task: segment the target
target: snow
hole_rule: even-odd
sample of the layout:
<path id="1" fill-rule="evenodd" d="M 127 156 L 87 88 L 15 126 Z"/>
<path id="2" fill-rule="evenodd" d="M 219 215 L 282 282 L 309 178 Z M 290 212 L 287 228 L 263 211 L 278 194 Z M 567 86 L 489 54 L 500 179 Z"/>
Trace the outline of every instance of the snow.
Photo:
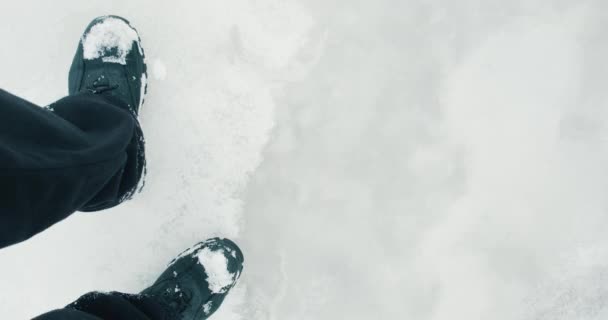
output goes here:
<path id="1" fill-rule="evenodd" d="M 311 20 L 299 4 L 276 4 L 274 9 L 250 2 L 205 3 L 179 2 L 150 4 L 141 0 L 113 5 L 110 1 L 91 1 L 84 8 L 80 2 L 61 0 L 52 5 L 27 1 L 10 4 L 14 10 L 32 13 L 24 20 L 16 20 L 4 9 L 0 14 L 7 25 L 20 26 L 19 31 L 0 27 L 0 36 L 17 46 L 24 34 L 36 37 L 35 46 L 25 45 L 17 50 L 0 51 L 0 87 L 42 105 L 66 95 L 67 72 L 82 32 L 94 17 L 108 13 L 127 17 L 140 32 L 148 61 L 162 60 L 171 76 L 162 82 L 148 76 L 149 91 L 140 118 L 146 137 L 148 172 L 145 189 L 131 201 L 111 210 L 91 214 L 78 213 L 25 243 L 0 251 L 0 271 L 18 276 L 2 280 L 2 288 L 15 293 L 0 296 L 2 318 L 12 319 L 31 318 L 51 309 L 63 306 L 90 290 L 139 292 L 152 283 L 178 253 L 198 242 L 217 236 L 230 238 L 241 245 L 243 203 L 240 196 L 246 187 L 250 176 L 262 161 L 262 153 L 272 133 L 276 105 L 274 94 L 293 78 L 284 72 L 306 42 Z M 213 318 L 218 319 L 241 319 L 240 311 L 246 304 L 246 283 L 238 283 Z M 20 82 L 24 74 L 38 85 Z M 237 34 L 242 43 L 238 47 L 230 36 Z M 35 256 L 47 260 L 43 269 Z M 75 15 L 73 8 L 82 8 Z M 24 58 L 32 61 L 21 64 Z M 22 70 L 12 69 L 19 64 Z M 108 11 L 112 7 L 124 9 Z"/>
<path id="2" fill-rule="evenodd" d="M 197 256 L 199 260 L 199 262 L 204 268 L 207 278 L 208 285 L 211 292 L 216 294 L 225 293 L 229 286 L 230 286 L 236 281 L 236 274 L 230 273 L 228 270 L 228 262 L 223 249 L 213 251 L 208 248 L 204 248 L 198 252 Z"/>
<path id="3" fill-rule="evenodd" d="M 136 31 L 124 21 L 116 18 L 105 18 L 102 22 L 95 24 L 87 34 L 83 36 L 82 40 L 84 59 L 90 60 L 97 59 L 101 57 L 104 62 L 118 63 L 124 65 L 126 64 L 126 57 L 131 50 L 134 42 L 136 43 L 141 53 L 141 48 L 139 44 L 139 38 Z M 117 49 L 116 56 L 107 56 L 107 52 L 115 48 Z"/>
<path id="4" fill-rule="evenodd" d="M 146 92 L 147 88 L 147 77 L 146 73 L 143 73 L 140 79 L 141 83 L 140 95 L 140 99 L 139 106 L 142 107 L 144 103 L 145 99 Z"/>
<path id="5" fill-rule="evenodd" d="M 26 319 L 66 304 L 89 290 L 138 292 L 154 281 L 175 255 L 198 242 L 216 236 L 232 238 L 241 246 L 247 261 L 242 277 L 212 319 L 220 320 L 261 319 L 395 319 L 592 320 L 607 319 L 608 209 L 608 113 L 606 23 L 607 2 L 592 0 L 435 1 L 411 0 L 346 1 L 298 0 L 129 2 L 60 0 L 47 2 L 26 0 L 11 3 L 1 13 L 0 36 L 11 50 L 0 50 L 0 86 L 44 106 L 64 95 L 68 67 L 83 28 L 97 15 L 111 13 L 127 17 L 140 32 L 151 66 L 150 89 L 140 118 L 146 134 L 149 167 L 145 190 L 133 200 L 110 211 L 74 215 L 26 243 L 0 250 L 0 278 L 4 294 L 0 295 L 1 318 Z M 158 58 L 170 76 L 158 80 L 153 64 Z"/>
<path id="6" fill-rule="evenodd" d="M 153 75 L 156 81 L 157 80 L 165 80 L 167 76 L 167 71 L 166 67 L 163 62 L 159 59 L 155 59 L 153 63 L 152 70 Z"/>
<path id="7" fill-rule="evenodd" d="M 208 302 L 203 305 L 203 309 L 204 313 L 208 315 L 210 313 L 212 305 L 214 304 L 212 303 L 214 302 L 210 301 Z"/>

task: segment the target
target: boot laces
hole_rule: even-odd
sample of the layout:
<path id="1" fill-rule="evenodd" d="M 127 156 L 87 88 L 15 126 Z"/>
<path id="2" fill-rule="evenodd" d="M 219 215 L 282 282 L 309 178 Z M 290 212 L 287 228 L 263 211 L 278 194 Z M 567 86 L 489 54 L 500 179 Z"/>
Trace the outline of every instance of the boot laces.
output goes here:
<path id="1" fill-rule="evenodd" d="M 101 75 L 89 86 L 86 89 L 90 92 L 94 94 L 99 94 L 117 89 L 120 86 L 116 85 L 110 85 L 108 79 L 106 79 L 105 75 Z"/>
<path id="2" fill-rule="evenodd" d="M 88 87 L 87 88 L 88 91 L 94 94 L 99 94 L 117 89 L 119 87 L 118 85 L 100 84 L 93 84 L 92 86 Z"/>
<path id="3" fill-rule="evenodd" d="M 166 289 L 162 294 L 161 298 L 165 304 L 169 306 L 174 310 L 181 313 L 190 305 L 190 301 L 192 297 L 189 291 L 181 289 L 177 292 L 174 291 L 174 289 Z"/>

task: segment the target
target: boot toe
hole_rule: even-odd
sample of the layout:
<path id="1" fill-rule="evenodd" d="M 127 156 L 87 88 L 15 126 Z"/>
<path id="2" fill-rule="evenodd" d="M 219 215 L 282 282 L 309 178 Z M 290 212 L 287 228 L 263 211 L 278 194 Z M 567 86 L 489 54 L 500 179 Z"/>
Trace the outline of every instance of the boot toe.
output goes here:
<path id="1" fill-rule="evenodd" d="M 83 56 L 85 60 L 93 60 L 100 59 L 104 62 L 118 63 L 123 65 L 127 65 L 127 57 L 133 49 L 142 51 L 139 42 L 139 37 L 137 32 L 129 23 L 126 19 L 115 16 L 103 16 L 93 20 L 85 32 L 82 38 Z"/>

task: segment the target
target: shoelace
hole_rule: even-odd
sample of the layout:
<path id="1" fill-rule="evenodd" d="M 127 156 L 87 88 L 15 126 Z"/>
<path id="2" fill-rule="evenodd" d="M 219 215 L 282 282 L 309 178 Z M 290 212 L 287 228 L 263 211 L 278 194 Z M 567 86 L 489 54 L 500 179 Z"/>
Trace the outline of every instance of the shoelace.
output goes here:
<path id="1" fill-rule="evenodd" d="M 86 88 L 86 90 L 94 94 L 99 94 L 116 89 L 120 86 L 116 85 L 110 85 L 105 83 L 101 84 L 96 81 L 92 85 Z"/>
<path id="2" fill-rule="evenodd" d="M 191 295 L 188 291 L 182 290 L 178 292 L 173 292 L 168 290 L 163 293 L 161 298 L 165 304 L 169 306 L 174 310 L 180 313 L 182 312 L 190 305 Z"/>

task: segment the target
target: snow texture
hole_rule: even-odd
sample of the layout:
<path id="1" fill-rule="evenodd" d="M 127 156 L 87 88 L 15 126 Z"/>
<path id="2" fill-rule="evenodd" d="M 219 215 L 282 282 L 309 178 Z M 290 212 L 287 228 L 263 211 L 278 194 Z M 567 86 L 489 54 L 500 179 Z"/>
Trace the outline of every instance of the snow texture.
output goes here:
<path id="1" fill-rule="evenodd" d="M 122 1 L 8 1 L 0 12 L 0 36 L 10 49 L 0 51 L 0 87 L 42 105 L 63 97 L 70 60 L 84 28 L 97 15 L 111 13 L 127 17 L 140 33 L 149 61 L 162 61 L 168 76 L 163 80 L 161 66 L 148 77 L 150 88 L 140 119 L 147 139 L 148 169 L 146 189 L 133 200 L 107 212 L 75 214 L 31 240 L 0 251 L 0 318 L 24 320 L 65 305 L 89 290 L 138 292 L 153 282 L 175 255 L 193 244 L 214 236 L 233 238 L 242 248 L 247 262 L 241 279 L 212 318 L 216 320 L 385 319 L 449 320 L 472 319 L 513 320 L 599 320 L 608 318 L 608 196 L 608 89 L 607 1 L 596 0 L 460 0 L 378 0 L 374 1 L 328 0 Z"/>
<path id="2" fill-rule="evenodd" d="M 209 314 L 213 305 L 213 302 L 211 301 L 208 302 L 203 305 L 203 312 L 207 315 Z"/>
<path id="3" fill-rule="evenodd" d="M 159 59 L 155 59 L 152 68 L 152 72 L 155 79 L 156 80 L 165 80 L 167 76 L 167 71 L 166 67 L 163 62 Z"/>
<path id="4" fill-rule="evenodd" d="M 140 79 L 141 83 L 140 92 L 140 98 L 139 107 L 141 108 L 143 106 L 147 89 L 147 82 L 148 82 L 147 78 L 146 73 L 142 73 L 142 75 Z M 138 190 L 140 189 L 139 187 Z"/>
<path id="5" fill-rule="evenodd" d="M 228 270 L 228 262 L 223 249 L 213 251 L 208 248 L 204 248 L 197 253 L 197 258 L 199 259 L 199 263 L 204 267 L 205 273 L 207 276 L 206 280 L 208 283 L 209 289 L 211 292 L 216 294 L 225 293 L 230 286 L 236 281 L 236 274 L 230 273 Z"/>
<path id="6" fill-rule="evenodd" d="M 124 65 L 126 64 L 126 57 L 132 49 L 135 42 L 141 53 L 141 49 L 137 32 L 123 20 L 115 18 L 108 18 L 93 26 L 88 33 L 83 36 L 82 40 L 84 59 L 90 60 L 97 59 L 101 57 L 104 62 L 118 63 Z M 115 55 L 108 55 L 113 49 L 116 51 Z"/>

